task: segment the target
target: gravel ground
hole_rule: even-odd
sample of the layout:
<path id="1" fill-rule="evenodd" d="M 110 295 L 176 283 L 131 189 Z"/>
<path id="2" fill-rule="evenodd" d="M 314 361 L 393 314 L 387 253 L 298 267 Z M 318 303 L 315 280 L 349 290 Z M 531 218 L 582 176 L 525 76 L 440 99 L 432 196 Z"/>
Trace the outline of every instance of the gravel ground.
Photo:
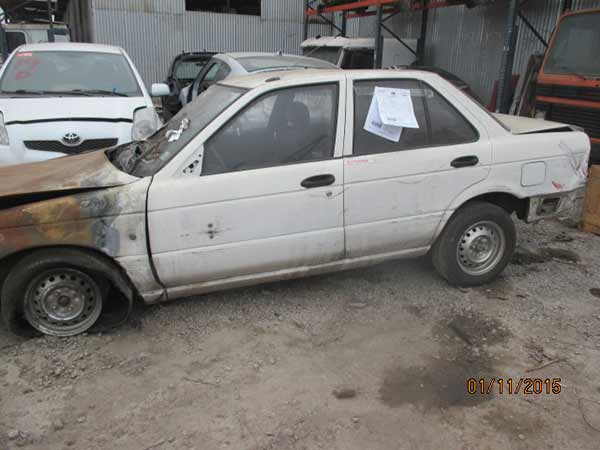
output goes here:
<path id="1" fill-rule="evenodd" d="M 600 422 L 600 237 L 580 233 L 566 222 L 519 225 L 519 250 L 500 280 L 484 288 L 454 289 L 438 277 L 426 259 L 390 262 L 370 268 L 236 290 L 140 309 L 128 324 L 108 334 L 64 339 L 44 338 L 20 341 L 0 330 L 0 449 L 131 449 L 135 450 L 206 449 L 448 449 L 598 449 Z M 469 395 L 466 384 L 469 377 L 562 379 L 560 394 L 499 394 L 497 385 L 492 394 Z"/>

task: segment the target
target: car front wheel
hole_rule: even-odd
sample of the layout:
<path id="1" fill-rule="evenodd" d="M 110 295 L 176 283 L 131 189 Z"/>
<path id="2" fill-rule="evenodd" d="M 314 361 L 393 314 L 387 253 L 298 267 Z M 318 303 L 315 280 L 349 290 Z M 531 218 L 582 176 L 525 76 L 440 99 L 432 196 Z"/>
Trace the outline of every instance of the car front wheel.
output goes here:
<path id="1" fill-rule="evenodd" d="M 506 267 L 514 251 L 516 243 L 516 233 L 514 223 L 509 214 L 501 207 L 485 202 L 472 202 L 459 209 L 450 220 L 435 243 L 432 250 L 432 261 L 437 271 L 451 284 L 461 286 L 475 286 L 490 282 Z"/>
<path id="2" fill-rule="evenodd" d="M 101 276 L 82 269 L 75 264 L 67 263 L 58 256 L 45 253 L 26 257 L 17 263 L 5 279 L 2 291 L 2 313 L 5 323 L 12 332 L 23 335 L 31 334 L 24 327 L 27 323 L 36 330 L 44 334 L 56 336 L 73 336 L 87 331 L 98 319 L 102 311 L 107 284 Z"/>

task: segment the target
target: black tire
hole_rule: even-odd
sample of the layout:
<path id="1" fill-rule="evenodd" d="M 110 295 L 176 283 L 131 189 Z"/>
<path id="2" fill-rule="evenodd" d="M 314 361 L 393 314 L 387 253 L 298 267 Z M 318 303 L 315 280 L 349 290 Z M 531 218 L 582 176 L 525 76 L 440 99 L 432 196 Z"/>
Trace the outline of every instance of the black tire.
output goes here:
<path id="1" fill-rule="evenodd" d="M 485 202 L 476 201 L 465 205 L 455 212 L 434 244 L 431 253 L 431 258 L 434 266 L 440 275 L 453 285 L 460 286 L 476 286 L 488 283 L 497 277 L 504 269 L 510 260 L 514 251 L 516 243 L 516 231 L 514 223 L 509 214 L 502 208 L 496 205 Z M 477 268 L 478 262 L 474 262 L 469 256 L 465 257 L 465 252 L 470 252 L 471 247 L 465 250 L 467 234 L 475 232 L 482 233 L 483 227 L 488 227 L 487 235 L 479 239 L 484 239 L 485 243 L 494 242 L 488 246 L 495 248 L 487 262 L 488 266 L 481 262 L 481 267 Z M 471 246 L 479 244 L 471 242 Z M 503 246 L 498 242 L 503 241 Z M 481 254 L 485 255 L 484 249 Z"/>
<path id="2" fill-rule="evenodd" d="M 54 250 L 41 250 L 25 256 L 17 262 L 8 274 L 3 284 L 0 298 L 2 318 L 9 331 L 15 334 L 28 337 L 42 333 L 59 336 L 71 336 L 85 332 L 95 323 L 98 317 L 92 317 L 97 314 L 99 316 L 110 285 L 100 273 L 89 269 L 97 265 L 96 258 L 73 249 L 56 249 Z M 87 308 L 89 303 L 93 303 L 93 311 L 84 311 L 69 323 L 60 323 L 65 328 L 56 333 L 46 330 L 34 320 L 27 317 L 26 306 L 33 285 L 46 274 L 66 272 L 68 284 L 68 273 L 80 278 L 71 278 L 70 284 L 76 288 L 81 284 L 82 295 L 86 297 L 86 288 L 91 290 L 90 296 L 83 299 L 83 305 Z M 77 326 L 78 322 L 82 324 L 81 328 Z"/>

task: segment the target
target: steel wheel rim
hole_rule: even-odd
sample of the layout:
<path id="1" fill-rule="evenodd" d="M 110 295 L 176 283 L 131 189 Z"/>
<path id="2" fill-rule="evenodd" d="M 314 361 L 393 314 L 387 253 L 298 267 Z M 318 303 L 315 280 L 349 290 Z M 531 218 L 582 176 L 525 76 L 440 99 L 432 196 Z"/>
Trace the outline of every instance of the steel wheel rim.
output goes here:
<path id="1" fill-rule="evenodd" d="M 24 311 L 26 319 L 34 328 L 43 333 L 55 336 L 72 336 L 84 332 L 94 324 L 100 315 L 102 308 L 102 294 L 96 282 L 88 275 L 76 269 L 63 268 L 47 270 L 37 276 L 30 282 L 25 296 Z"/>
<path id="2" fill-rule="evenodd" d="M 488 273 L 494 269 L 501 260 L 504 254 L 506 246 L 506 238 L 503 229 L 496 223 L 489 221 L 481 221 L 472 225 L 465 230 L 457 244 L 456 255 L 459 266 L 466 274 L 473 276 L 480 276 Z"/>

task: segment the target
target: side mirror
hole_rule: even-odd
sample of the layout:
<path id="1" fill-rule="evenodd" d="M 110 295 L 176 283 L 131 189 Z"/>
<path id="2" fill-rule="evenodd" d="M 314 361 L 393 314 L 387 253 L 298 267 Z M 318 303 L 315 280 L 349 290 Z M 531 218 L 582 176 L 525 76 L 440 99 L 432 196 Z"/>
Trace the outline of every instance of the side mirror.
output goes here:
<path id="1" fill-rule="evenodd" d="M 171 93 L 169 86 L 163 83 L 154 83 L 151 87 L 151 96 L 156 97 L 161 97 L 170 95 Z"/>

